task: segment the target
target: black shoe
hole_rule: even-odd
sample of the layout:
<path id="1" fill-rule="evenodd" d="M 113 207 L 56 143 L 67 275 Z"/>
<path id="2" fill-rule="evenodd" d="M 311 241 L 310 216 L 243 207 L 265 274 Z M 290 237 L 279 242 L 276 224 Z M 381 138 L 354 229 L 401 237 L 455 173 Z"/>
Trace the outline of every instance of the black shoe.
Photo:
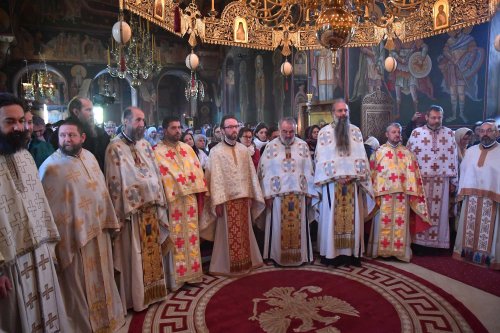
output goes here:
<path id="1" fill-rule="evenodd" d="M 361 259 L 358 257 L 356 257 L 352 256 L 351 259 L 351 264 L 356 267 L 362 267 L 361 263 Z"/>

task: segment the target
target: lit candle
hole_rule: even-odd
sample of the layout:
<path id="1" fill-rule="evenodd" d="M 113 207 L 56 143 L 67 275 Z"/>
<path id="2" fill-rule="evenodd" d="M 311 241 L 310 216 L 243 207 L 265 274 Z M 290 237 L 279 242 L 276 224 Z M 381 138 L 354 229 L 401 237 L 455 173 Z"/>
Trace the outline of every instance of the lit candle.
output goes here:
<path id="1" fill-rule="evenodd" d="M 215 11 L 214 4 L 214 0 L 212 0 L 211 3 L 211 11 Z"/>

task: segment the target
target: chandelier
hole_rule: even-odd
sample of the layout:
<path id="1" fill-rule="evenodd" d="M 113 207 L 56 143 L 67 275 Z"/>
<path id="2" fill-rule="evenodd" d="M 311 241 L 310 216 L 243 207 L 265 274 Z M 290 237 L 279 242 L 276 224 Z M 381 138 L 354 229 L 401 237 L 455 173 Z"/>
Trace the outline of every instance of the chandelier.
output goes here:
<path id="1" fill-rule="evenodd" d="M 250 15 L 255 18 L 262 24 L 273 28 L 291 33 L 301 30 L 307 30 L 314 29 L 319 44 L 335 52 L 349 43 L 360 25 L 373 25 L 379 28 L 385 29 L 385 37 L 388 41 L 388 49 L 393 46 L 392 40 L 397 37 L 394 32 L 393 24 L 400 22 L 418 12 L 424 0 L 300 0 L 244 0 L 245 4 Z M 333 60 L 337 58 L 334 53 Z M 283 48 L 289 47 L 284 45 Z"/>
<path id="2" fill-rule="evenodd" d="M 107 66 L 109 74 L 113 77 L 124 78 L 128 75 L 131 79 L 131 86 L 137 87 L 144 81 L 150 79 L 160 73 L 162 68 L 160 52 L 156 50 L 155 36 L 150 31 L 150 26 L 149 21 L 131 15 L 130 26 L 124 21 L 123 10 L 120 8 L 119 21 L 113 26 L 111 42 L 111 51 L 108 47 L 108 62 Z"/>
<path id="3" fill-rule="evenodd" d="M 335 51 L 342 47 L 364 47 L 376 45 L 385 40 L 385 48 L 392 49 L 396 38 L 404 42 L 424 38 L 454 30 L 487 22 L 495 15 L 499 0 L 470 1 L 462 0 L 446 0 L 449 6 L 450 14 L 447 27 L 436 27 L 434 11 L 437 1 L 411 0 L 245 0 L 225 1 L 220 15 L 215 11 L 214 0 L 207 17 L 191 8 L 194 1 L 164 0 L 147 1 L 127 0 L 120 0 L 126 10 L 139 16 L 178 36 L 189 35 L 189 42 L 192 48 L 196 38 L 203 43 L 251 48 L 270 51 L 280 48 L 284 57 L 290 56 L 292 47 L 298 50 L 307 50 L 325 47 Z M 243 22 L 243 30 L 239 31 L 239 22 Z M 156 15 L 156 8 L 160 8 L 161 15 Z M 240 32 L 244 33 L 244 38 L 237 37 Z"/>
<path id="4" fill-rule="evenodd" d="M 199 59 L 197 55 L 192 51 L 186 58 L 186 66 L 191 72 L 190 80 L 186 83 L 185 92 L 185 96 L 188 101 L 195 100 L 198 98 L 202 101 L 205 95 L 204 86 L 202 82 L 197 78 L 196 71 L 198 67 L 199 63 Z"/>
<path id="5" fill-rule="evenodd" d="M 23 80 L 22 85 L 23 94 L 24 98 L 28 103 L 31 108 L 34 101 L 41 100 L 50 99 L 54 96 L 55 90 L 55 86 L 53 82 L 52 74 L 48 70 L 45 61 L 39 67 L 39 69 L 36 69 L 30 73 L 28 67 L 27 60 L 25 60 L 26 70 L 26 81 Z"/>

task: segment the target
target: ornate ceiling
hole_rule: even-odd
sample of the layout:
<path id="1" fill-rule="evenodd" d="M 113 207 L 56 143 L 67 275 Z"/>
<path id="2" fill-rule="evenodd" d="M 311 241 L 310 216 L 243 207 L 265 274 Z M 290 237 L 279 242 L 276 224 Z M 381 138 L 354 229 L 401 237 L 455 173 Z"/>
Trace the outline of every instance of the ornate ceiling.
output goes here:
<path id="1" fill-rule="evenodd" d="M 202 14 L 194 2 L 186 6 L 178 1 L 166 0 L 122 0 L 124 9 L 142 17 L 178 36 L 189 36 L 189 42 L 193 48 L 199 42 L 203 43 L 236 46 L 267 50 L 273 50 L 282 46 L 284 56 L 287 48 L 292 46 L 298 49 L 312 49 L 321 48 L 316 36 L 316 28 L 314 24 L 302 24 L 299 29 L 285 33 L 283 27 L 275 28 L 265 25 L 253 15 L 243 1 L 237 1 L 231 2 L 225 6 L 220 15 L 213 11 Z M 423 0 L 419 10 L 411 16 L 394 23 L 392 27 L 395 34 L 402 42 L 423 38 L 453 30 L 486 22 L 490 19 L 499 5 L 500 0 L 443 0 L 433 1 Z M 368 22 L 358 23 L 357 30 L 346 47 L 364 46 L 378 44 L 387 34 L 386 28 L 382 28 Z M 443 2 L 448 5 L 447 16 L 447 25 L 436 28 L 435 22 L 437 6 Z M 246 26 L 244 38 L 237 39 L 237 23 L 242 21 Z M 398 0 L 408 2 L 413 0 Z"/>

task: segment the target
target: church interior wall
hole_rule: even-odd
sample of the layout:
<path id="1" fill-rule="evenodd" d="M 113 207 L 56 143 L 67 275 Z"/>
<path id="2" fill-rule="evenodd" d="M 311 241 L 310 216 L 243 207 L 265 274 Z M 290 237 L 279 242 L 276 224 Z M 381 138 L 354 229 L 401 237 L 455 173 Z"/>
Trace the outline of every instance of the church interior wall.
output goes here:
<path id="1" fill-rule="evenodd" d="M 233 113 L 246 123 L 255 124 L 261 120 L 273 125 L 282 116 L 297 116 L 297 105 L 307 101 L 307 93 L 313 93 L 313 102 L 322 102 L 343 96 L 350 102 L 352 122 L 359 124 L 361 116 L 361 101 L 370 90 L 377 89 L 388 92 L 394 101 L 394 116 L 404 124 L 408 122 L 415 111 L 424 111 L 431 104 L 441 104 L 445 111 L 445 126 L 458 127 L 500 114 L 500 54 L 492 46 L 494 37 L 500 32 L 500 17 L 498 13 L 491 22 L 397 46 L 392 52 L 379 47 L 341 49 L 337 67 L 331 64 L 331 52 L 325 49 L 304 51 L 293 50 L 288 60 L 295 66 L 292 74 L 288 79 L 281 75 L 280 68 L 285 58 L 278 52 L 199 44 L 194 51 L 200 56 L 199 78 L 203 81 L 206 97 L 196 103 L 195 124 L 217 123 L 224 114 Z M 106 66 L 107 49 L 110 43 L 110 28 L 117 19 L 117 5 L 102 1 L 93 2 L 83 1 L 70 4 L 65 1 L 33 1 L 20 0 L 0 4 L 1 16 L 6 18 L 0 27 L 0 33 L 4 35 L 13 34 L 17 39 L 0 58 L 0 91 L 13 91 L 13 78 L 28 64 L 46 63 L 59 71 L 68 83 L 67 92 L 59 93 L 59 101 L 47 101 L 54 104 L 66 105 L 70 98 L 79 93 L 85 81 L 89 80 L 87 95 L 102 93 L 105 80 L 118 101 L 106 107 L 105 120 L 119 122 L 121 109 L 132 102 L 129 85 L 126 81 L 98 75 Z M 183 115 L 190 113 L 190 106 L 184 96 L 184 83 L 178 77 L 160 75 L 137 90 L 138 106 L 144 108 L 149 123 L 158 123 L 167 114 Z M 169 34 L 158 27 L 154 27 L 164 67 L 162 75 L 169 71 L 180 71 L 186 75 L 190 74 L 185 65 L 185 58 L 190 51 L 186 40 Z M 404 58 L 407 54 L 420 53 L 425 48 L 430 60 L 430 68 L 423 68 L 416 79 L 405 67 L 404 60 L 393 74 L 383 70 L 383 59 L 389 55 Z M 258 83 L 257 56 L 262 58 L 264 80 Z M 446 56 L 445 48 L 452 49 L 452 54 L 457 57 L 458 64 L 453 65 Z M 263 113 L 259 114 L 258 93 L 264 94 Z M 416 82 L 418 88 L 411 92 L 409 81 Z M 400 93 L 395 91 L 398 84 L 402 86 Z M 401 97 L 398 109 L 398 93 Z"/>

